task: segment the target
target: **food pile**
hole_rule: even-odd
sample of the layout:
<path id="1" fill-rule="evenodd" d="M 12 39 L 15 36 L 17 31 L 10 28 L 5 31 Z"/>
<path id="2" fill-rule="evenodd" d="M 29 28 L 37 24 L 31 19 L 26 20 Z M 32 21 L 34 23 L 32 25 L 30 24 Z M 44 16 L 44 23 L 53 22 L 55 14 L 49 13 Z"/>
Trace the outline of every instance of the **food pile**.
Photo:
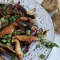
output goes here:
<path id="1" fill-rule="evenodd" d="M 21 4 L 20 6 L 20 2 L 17 2 L 19 3 L 12 5 L 13 4 L 8 4 L 4 5 L 6 4 L 1 4 L 0 7 L 0 54 L 7 54 L 13 57 L 14 56 L 15 56 L 19 59 L 22 59 L 24 56 L 24 52 L 28 52 L 29 48 L 29 47 L 32 42 L 38 41 L 42 42 L 40 43 L 44 45 L 48 48 L 51 48 L 55 46 L 58 47 L 58 45 L 55 45 L 57 44 L 51 42 L 47 42 L 42 39 L 42 35 L 44 37 L 45 35 L 46 37 L 46 35 L 48 31 L 49 30 L 44 31 L 42 28 L 40 29 L 39 30 L 35 22 L 35 13 L 36 9 L 34 8 L 28 11 L 26 11 L 26 10 Z M 39 46 L 38 44 L 37 47 Z"/>
<path id="2" fill-rule="evenodd" d="M 0 53 L 6 54 L 10 54 L 10 52 L 12 56 L 12 53 L 16 55 L 19 59 L 23 58 L 24 54 L 22 49 L 26 44 L 26 48 L 25 48 L 28 52 L 28 50 L 27 46 L 28 48 L 28 44 L 29 46 L 31 42 L 34 41 L 38 40 L 38 38 L 37 34 L 41 32 L 38 30 L 37 31 L 37 27 L 35 23 L 34 25 L 35 19 L 35 15 L 34 17 L 35 12 L 35 8 L 31 10 L 27 11 L 26 10 L 23 6 L 22 7 L 18 1 L 18 4 L 13 4 L 15 5 L 10 4 L 4 5 L 1 4 L 0 7 Z"/>

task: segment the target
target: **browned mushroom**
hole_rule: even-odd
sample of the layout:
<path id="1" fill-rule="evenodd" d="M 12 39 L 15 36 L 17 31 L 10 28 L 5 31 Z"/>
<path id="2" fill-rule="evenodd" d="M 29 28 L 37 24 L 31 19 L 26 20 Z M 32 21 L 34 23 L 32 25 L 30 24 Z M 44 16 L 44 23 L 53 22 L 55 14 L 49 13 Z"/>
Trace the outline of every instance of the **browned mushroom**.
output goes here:
<path id="1" fill-rule="evenodd" d="M 15 43 L 15 53 L 18 58 L 21 59 L 25 56 L 24 55 L 21 49 L 20 42 L 16 39 L 12 41 L 14 42 L 12 43 Z"/>
<path id="2" fill-rule="evenodd" d="M 27 11 L 27 14 L 32 15 L 34 15 L 36 10 L 35 8 L 32 9 Z"/>
<path id="3" fill-rule="evenodd" d="M 10 52 L 14 53 L 17 57 L 17 58 L 22 59 L 24 55 L 21 49 L 20 42 L 17 40 L 13 40 L 13 43 L 15 43 L 15 50 L 14 50 L 10 47 L 4 44 L 2 44 L 0 45 L 1 49 L 0 47 L 0 53 L 7 54 L 9 53 L 7 52 L 11 53 Z M 10 53 L 9 55 L 11 55 Z"/>
<path id="4" fill-rule="evenodd" d="M 14 10 L 14 14 L 19 14 L 21 16 L 25 16 L 26 14 L 26 10 L 22 5 L 21 6 L 19 2 L 18 4 L 14 4 L 13 8 Z"/>
<path id="5" fill-rule="evenodd" d="M 0 53 L 4 53 L 2 54 L 8 53 L 7 50 L 6 50 L 2 47 L 0 47 Z"/>
<path id="6" fill-rule="evenodd" d="M 44 38 L 46 36 L 49 30 L 50 29 L 43 31 L 43 28 L 40 28 L 37 32 L 37 34 L 41 34 Z"/>
<path id="7" fill-rule="evenodd" d="M 36 26 L 32 26 L 31 29 L 33 31 L 34 31 L 38 28 Z"/>
<path id="8" fill-rule="evenodd" d="M 0 47 L 1 47 L 11 52 L 15 53 L 15 52 L 11 47 L 4 44 L 1 44 Z"/>
<path id="9" fill-rule="evenodd" d="M 18 21 L 24 21 L 25 22 L 29 20 L 29 18 L 27 17 L 20 17 L 20 18 L 16 20 Z"/>
<path id="10" fill-rule="evenodd" d="M 18 25 L 16 23 L 12 23 L 12 24 L 5 28 L 0 32 L 0 37 L 1 37 L 6 34 L 10 34 L 14 32 L 14 27 Z"/>
<path id="11" fill-rule="evenodd" d="M 1 56 L 0 56 L 0 60 L 6 60 Z"/>
<path id="12" fill-rule="evenodd" d="M 29 19 L 29 23 L 33 24 L 34 22 L 35 24 L 35 19 Z"/>
<path id="13" fill-rule="evenodd" d="M 57 9 L 58 3 L 58 1 L 56 0 L 43 0 L 42 6 L 49 12 L 51 12 Z"/>
<path id="14" fill-rule="evenodd" d="M 30 36 L 24 35 L 17 35 L 12 37 L 21 41 L 30 42 L 39 40 L 38 39 L 38 37 L 34 36 Z"/>
<path id="15" fill-rule="evenodd" d="M 13 14 L 12 4 L 11 4 L 7 6 L 6 9 L 6 13 L 9 15 Z"/>

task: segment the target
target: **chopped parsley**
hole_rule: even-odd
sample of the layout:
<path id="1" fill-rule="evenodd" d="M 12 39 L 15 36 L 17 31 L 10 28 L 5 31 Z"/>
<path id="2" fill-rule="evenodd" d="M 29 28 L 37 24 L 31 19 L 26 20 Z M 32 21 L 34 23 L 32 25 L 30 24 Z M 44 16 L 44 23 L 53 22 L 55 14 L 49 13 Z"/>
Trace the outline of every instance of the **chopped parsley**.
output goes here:
<path id="1" fill-rule="evenodd" d="M 38 44 L 37 43 L 36 48 L 40 48 L 40 44 Z"/>
<path id="2" fill-rule="evenodd" d="M 9 35 L 5 35 L 4 34 L 3 39 L 5 39 L 9 38 Z"/>
<path id="3" fill-rule="evenodd" d="M 40 56 L 41 59 L 45 58 L 45 56 L 46 55 L 42 54 Z"/>
<path id="4" fill-rule="evenodd" d="M 30 32 L 30 30 L 26 30 L 26 34 L 29 35 L 30 35 L 31 30 Z"/>
<path id="5" fill-rule="evenodd" d="M 23 53 L 26 54 L 27 53 L 24 49 Z"/>
<path id="6" fill-rule="evenodd" d="M 57 44 L 50 41 L 47 42 L 45 38 L 43 38 L 41 34 L 37 36 L 40 38 L 40 44 L 41 44 L 48 48 L 53 48 L 55 45 L 55 47 L 59 47 Z"/>
<path id="7" fill-rule="evenodd" d="M 7 41 L 7 46 L 11 46 L 12 41 L 13 40 L 9 39 Z"/>
<path id="8" fill-rule="evenodd" d="M 13 35 L 11 34 L 7 34 L 3 36 L 3 39 L 7 39 L 11 37 Z"/>
<path id="9" fill-rule="evenodd" d="M 16 57 L 14 53 L 13 55 L 12 53 L 11 58 L 10 60 L 15 60 L 15 56 Z"/>
<path id="10" fill-rule="evenodd" d="M 4 39 L 0 41 L 4 42 L 2 43 L 6 43 L 8 41 Z"/>
<path id="11" fill-rule="evenodd" d="M 8 19 L 8 22 L 12 22 L 17 21 L 15 20 L 21 16 L 15 15 L 17 16 L 13 16 Z"/>
<path id="12" fill-rule="evenodd" d="M 11 44 L 9 43 L 5 44 L 8 46 L 11 46 Z"/>
<path id="13" fill-rule="evenodd" d="M 53 48 L 55 45 L 55 47 L 59 47 L 57 44 L 50 41 L 48 41 L 48 42 L 44 40 L 40 40 L 40 43 L 46 47 L 49 48 Z"/>
<path id="14" fill-rule="evenodd" d="M 20 35 L 20 32 L 18 31 L 16 31 L 12 34 L 15 35 Z"/>

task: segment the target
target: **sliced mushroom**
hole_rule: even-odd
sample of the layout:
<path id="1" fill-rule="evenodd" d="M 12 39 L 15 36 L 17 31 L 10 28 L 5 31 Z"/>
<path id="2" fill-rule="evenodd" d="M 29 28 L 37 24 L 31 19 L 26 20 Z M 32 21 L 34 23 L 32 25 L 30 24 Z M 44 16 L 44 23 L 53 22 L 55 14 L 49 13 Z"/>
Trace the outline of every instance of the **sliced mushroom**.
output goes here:
<path id="1" fill-rule="evenodd" d="M 27 14 L 32 15 L 34 15 L 36 10 L 34 7 L 33 9 L 32 9 L 28 11 L 27 10 Z"/>
<path id="2" fill-rule="evenodd" d="M 2 47 L 0 47 L 0 53 L 4 53 L 2 54 L 8 53 L 7 50 L 6 50 Z"/>
<path id="3" fill-rule="evenodd" d="M 12 43 L 15 43 L 15 53 L 19 59 L 21 59 L 25 56 L 24 55 L 21 49 L 20 42 L 16 39 L 12 41 L 14 42 Z"/>
<path id="4" fill-rule="evenodd" d="M 3 29 L 0 33 L 0 37 L 1 37 L 6 34 L 10 34 L 14 32 L 14 27 L 18 24 L 13 23 L 12 24 Z"/>
<path id="5" fill-rule="evenodd" d="M 33 31 L 34 31 L 38 28 L 36 26 L 32 26 L 31 29 Z"/>
<path id="6" fill-rule="evenodd" d="M 1 56 L 0 56 L 0 60 L 6 60 Z"/>
<path id="7" fill-rule="evenodd" d="M 24 35 L 17 35 L 12 37 L 21 41 L 30 42 L 39 40 L 38 39 L 38 37 L 34 36 L 30 36 Z"/>
<path id="8" fill-rule="evenodd" d="M 15 21 L 18 22 L 27 22 L 31 24 L 32 24 L 36 21 L 33 21 L 36 19 L 32 19 L 28 17 L 20 17 L 20 18 Z"/>
<path id="9" fill-rule="evenodd" d="M 8 15 L 13 14 L 13 12 L 12 5 L 8 5 L 6 8 L 6 12 Z"/>
<path id="10" fill-rule="evenodd" d="M 29 23 L 33 24 L 34 22 L 35 24 L 35 19 L 29 19 Z"/>
<path id="11" fill-rule="evenodd" d="M 7 50 L 14 53 L 16 52 L 10 47 L 4 44 L 1 44 L 0 47 L 2 47 Z"/>
<path id="12" fill-rule="evenodd" d="M 18 21 L 24 21 L 25 22 L 29 20 L 29 18 L 27 17 L 20 17 L 20 18 L 16 20 Z"/>

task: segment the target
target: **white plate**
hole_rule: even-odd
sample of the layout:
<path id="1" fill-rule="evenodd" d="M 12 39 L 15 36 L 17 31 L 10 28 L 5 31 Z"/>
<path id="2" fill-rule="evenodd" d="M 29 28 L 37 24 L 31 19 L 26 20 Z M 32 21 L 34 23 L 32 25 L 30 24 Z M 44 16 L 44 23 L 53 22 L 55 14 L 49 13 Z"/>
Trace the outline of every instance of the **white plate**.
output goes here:
<path id="1" fill-rule="evenodd" d="M 54 30 L 53 26 L 52 21 L 48 13 L 46 12 L 42 6 L 39 6 L 41 5 L 36 2 L 37 1 L 31 0 L 20 0 L 22 5 L 24 5 L 24 7 L 28 10 L 34 8 L 36 8 L 36 22 L 38 26 L 38 28 L 43 28 L 45 30 L 49 29 L 49 31 L 46 37 L 47 40 L 53 41 L 54 39 Z M 39 42 L 34 42 L 30 45 L 29 52 L 28 50 L 27 54 L 25 54 L 24 58 L 21 60 L 40 60 L 39 56 L 41 55 L 39 54 L 44 54 L 45 56 L 46 57 L 42 60 L 45 60 L 48 56 L 51 51 L 52 50 L 45 47 L 46 46 L 41 45 L 40 48 L 36 48 L 36 46 L 38 43 Z M 6 60 L 9 60 L 9 57 L 8 59 L 6 55 L 5 58 L 6 56 Z"/>

